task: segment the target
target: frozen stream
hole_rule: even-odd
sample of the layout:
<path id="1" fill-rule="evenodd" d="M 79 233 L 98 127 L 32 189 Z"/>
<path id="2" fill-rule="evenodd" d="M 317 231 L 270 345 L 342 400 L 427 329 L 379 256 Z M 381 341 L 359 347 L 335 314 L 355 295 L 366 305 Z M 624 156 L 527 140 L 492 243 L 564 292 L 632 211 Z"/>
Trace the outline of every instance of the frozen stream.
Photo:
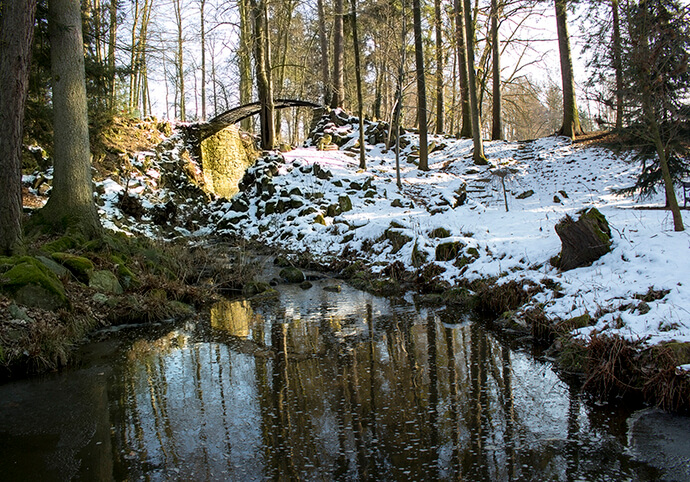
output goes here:
<path id="1" fill-rule="evenodd" d="M 690 480 L 690 419 L 650 409 L 635 412 L 619 406 L 593 406 L 576 388 L 559 379 L 550 364 L 496 336 L 477 323 L 443 310 L 420 310 L 343 286 L 341 293 L 322 290 L 336 281 L 322 279 L 306 292 L 295 286 L 280 286 L 280 299 L 255 303 L 240 300 L 216 305 L 205 323 L 171 324 L 101 333 L 83 349 L 80 366 L 64 372 L 0 385 L 0 479 L 5 480 L 420 480 Z"/>

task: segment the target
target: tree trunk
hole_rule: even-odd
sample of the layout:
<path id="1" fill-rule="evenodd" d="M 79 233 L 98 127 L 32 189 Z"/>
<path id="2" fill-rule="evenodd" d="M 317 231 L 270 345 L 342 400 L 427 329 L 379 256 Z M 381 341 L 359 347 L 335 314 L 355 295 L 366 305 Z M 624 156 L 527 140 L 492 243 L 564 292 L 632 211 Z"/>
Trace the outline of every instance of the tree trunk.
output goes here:
<path id="1" fill-rule="evenodd" d="M 274 105 L 269 63 L 270 55 L 270 44 L 268 38 L 268 16 L 266 0 L 260 0 L 259 4 L 255 0 L 251 0 L 254 29 L 255 55 L 255 63 L 258 95 L 261 106 L 260 115 L 261 139 L 261 147 L 265 150 L 273 150 L 275 143 Z"/>
<path id="2" fill-rule="evenodd" d="M 240 20 L 240 42 L 238 54 L 239 72 L 239 97 L 240 105 L 245 105 L 252 102 L 252 84 L 251 63 L 252 47 L 251 49 L 252 29 L 252 15 L 249 0 L 238 0 Z M 252 130 L 252 119 L 248 118 L 241 121 L 240 125 L 243 130 L 248 131 Z M 215 114 L 218 115 L 218 109 L 216 105 Z M 214 90 L 216 84 L 214 82 Z M 214 98 L 218 97 L 214 95 Z"/>
<path id="3" fill-rule="evenodd" d="M 414 29 L 415 51 L 416 77 L 417 83 L 417 115 L 419 126 L 419 169 L 424 171 L 428 170 L 427 120 L 427 104 L 426 95 L 425 72 L 423 54 L 422 27 L 421 22 L 421 9 L 420 0 L 413 0 L 413 13 Z"/>
<path id="4" fill-rule="evenodd" d="M 174 8 L 177 30 L 177 72 L 179 95 L 179 119 L 184 122 L 186 120 L 185 97 L 184 72 L 183 51 L 183 32 L 182 13 L 180 0 L 174 0 Z"/>
<path id="5" fill-rule="evenodd" d="M 492 106 L 492 140 L 499 140 L 503 138 L 501 112 L 501 80 L 500 57 L 500 47 L 498 31 L 499 31 L 498 25 L 499 9 L 498 0 L 492 0 L 491 30 L 492 42 L 493 78 L 492 97 L 493 97 Z"/>
<path id="6" fill-rule="evenodd" d="M 41 211 L 42 218 L 58 230 L 73 228 L 90 238 L 101 235 L 101 227 L 93 197 L 91 170 L 83 47 L 81 14 L 79 0 L 49 0 L 49 35 L 51 47 L 51 63 L 53 92 L 52 96 L 54 115 L 54 168 L 53 187 L 48 202 Z"/>
<path id="7" fill-rule="evenodd" d="M 323 104 L 327 106 L 330 102 L 331 88 L 329 74 L 329 67 L 330 63 L 328 53 L 328 41 L 326 31 L 326 24 L 323 0 L 317 0 L 319 38 L 321 53 L 321 69 L 323 88 Z"/>
<path id="8" fill-rule="evenodd" d="M 109 7 L 109 29 L 108 52 L 107 56 L 108 72 L 110 76 L 109 91 L 109 107 L 112 111 L 115 107 L 116 95 L 116 83 L 115 60 L 115 54 L 117 38 L 117 3 L 115 0 L 111 0 Z"/>
<path id="9" fill-rule="evenodd" d="M 563 103 L 563 123 L 561 128 L 559 134 L 572 138 L 583 133 L 580 123 L 576 101 L 571 51 L 567 23 L 567 0 L 555 0 L 555 4 L 559 50 L 562 81 Z"/>
<path id="10" fill-rule="evenodd" d="M 469 87 L 467 57 L 466 41 L 465 37 L 463 0 L 454 0 L 455 4 L 454 7 L 456 19 L 456 42 L 459 82 L 461 97 L 461 105 L 462 125 L 460 133 L 460 138 L 468 138 L 472 137 L 472 128 L 471 111 L 469 95 Z"/>
<path id="11" fill-rule="evenodd" d="M 434 0 L 434 10 L 436 61 L 436 133 L 441 135 L 444 131 L 444 93 L 443 72 L 444 68 L 443 55 L 442 24 L 441 13 L 441 0 Z"/>
<path id="12" fill-rule="evenodd" d="M 613 49 L 613 61 L 615 73 L 616 91 L 616 115 L 615 126 L 616 130 L 622 130 L 623 112 L 623 79 L 621 55 L 620 15 L 619 14 L 619 4 L 618 0 L 612 0 L 613 39 L 612 37 Z"/>
<path id="13" fill-rule="evenodd" d="M 478 165 L 484 165 L 488 164 L 483 149 L 483 142 L 480 129 L 481 125 L 477 97 L 477 88 L 475 75 L 474 50 L 474 25 L 472 20 L 470 0 L 464 0 L 464 16 L 466 37 L 468 69 L 468 75 L 469 93 L 472 123 L 472 137 L 474 142 L 473 157 L 474 163 Z"/>
<path id="14" fill-rule="evenodd" d="M 344 104 L 344 96 L 345 92 L 344 83 L 344 39 L 343 16 L 343 0 L 335 0 L 335 7 L 334 32 L 334 45 L 333 54 L 334 58 L 333 65 L 333 76 L 332 80 L 333 84 L 331 98 L 331 108 L 342 108 Z"/>
<path id="15" fill-rule="evenodd" d="M 36 0 L 14 0 L 9 2 L 0 3 L 0 45 L 3 53 L 0 57 L 0 133 L 0 193 L 0 255 L 11 254 L 19 249 L 22 244 L 21 218 L 22 212 L 21 173 L 21 156 L 23 125 L 28 84 L 36 5 Z"/>
<path id="16" fill-rule="evenodd" d="M 361 70 L 360 61 L 360 52 L 357 27 L 357 0 L 351 0 L 352 10 L 351 19 L 352 27 L 353 43 L 355 67 L 355 73 L 357 88 L 358 109 L 359 123 L 359 157 L 360 161 L 359 165 L 360 169 L 366 169 L 366 156 L 364 129 L 365 129 L 364 120 Z"/>
<path id="17" fill-rule="evenodd" d="M 201 120 L 206 121 L 206 58 L 205 25 L 204 14 L 205 0 L 200 0 L 200 17 L 201 63 Z"/>

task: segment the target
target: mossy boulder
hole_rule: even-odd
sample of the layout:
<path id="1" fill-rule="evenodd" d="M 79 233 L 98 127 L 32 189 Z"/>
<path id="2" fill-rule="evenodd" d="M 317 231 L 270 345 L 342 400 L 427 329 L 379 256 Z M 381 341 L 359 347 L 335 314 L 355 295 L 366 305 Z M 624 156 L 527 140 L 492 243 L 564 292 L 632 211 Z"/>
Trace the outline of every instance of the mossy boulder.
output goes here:
<path id="1" fill-rule="evenodd" d="M 89 286 L 98 291 L 103 293 L 122 294 L 124 290 L 118 280 L 118 277 L 112 272 L 105 270 L 99 270 L 93 272 L 89 280 Z"/>
<path id="2" fill-rule="evenodd" d="M 269 290 L 272 290 L 271 286 L 265 282 L 251 282 L 244 285 L 243 290 L 243 295 L 248 296 L 246 297 L 251 297 Z"/>
<path id="3" fill-rule="evenodd" d="M 323 215 L 323 214 L 320 213 L 315 216 L 314 221 L 315 224 L 320 224 L 325 226 L 326 225 L 326 221 Z"/>
<path id="4" fill-rule="evenodd" d="M 79 281 L 85 284 L 89 284 L 89 279 L 95 268 L 93 262 L 87 258 L 67 253 L 53 253 L 52 258 L 68 269 L 75 277 Z"/>
<path id="5" fill-rule="evenodd" d="M 64 287 L 56 275 L 35 258 L 27 257 L 14 258 L 15 262 L 13 266 L 0 276 L 0 290 L 15 299 L 17 303 L 28 306 L 51 310 L 69 306 Z"/>
<path id="6" fill-rule="evenodd" d="M 115 272 L 120 283 L 124 289 L 129 289 L 129 288 L 138 286 L 140 282 L 138 278 L 134 272 L 127 266 L 124 260 L 120 257 L 116 255 L 112 255 L 110 259 L 115 266 Z"/>
<path id="7" fill-rule="evenodd" d="M 343 195 L 338 197 L 338 202 L 341 212 L 346 212 L 352 210 L 353 206 L 350 197 L 346 195 Z"/>
<path id="8" fill-rule="evenodd" d="M 450 231 L 447 229 L 443 227 L 438 227 L 430 232 L 430 237 L 439 239 L 440 238 L 446 238 L 450 236 Z"/>
<path id="9" fill-rule="evenodd" d="M 36 256 L 36 259 L 40 262 L 51 271 L 59 278 L 62 278 L 68 275 L 69 270 L 63 266 L 52 259 L 44 256 Z"/>
<path id="10" fill-rule="evenodd" d="M 72 236 L 64 236 L 60 238 L 45 244 L 40 248 L 45 252 L 50 254 L 58 252 L 64 252 L 77 247 L 83 244 L 83 240 L 76 238 Z"/>
<path id="11" fill-rule="evenodd" d="M 279 276 L 284 280 L 289 283 L 302 283 L 305 279 L 303 272 L 297 268 L 293 267 L 286 267 L 280 271 Z"/>
<path id="12" fill-rule="evenodd" d="M 532 190 L 529 190 L 525 191 L 516 196 L 517 197 L 515 198 L 520 200 L 528 198 L 534 195 L 534 191 Z"/>
<path id="13" fill-rule="evenodd" d="M 435 252 L 435 256 L 437 261 L 449 261 L 454 259 L 457 257 L 464 247 L 464 244 L 458 241 L 451 242 L 442 243 L 436 246 Z"/>

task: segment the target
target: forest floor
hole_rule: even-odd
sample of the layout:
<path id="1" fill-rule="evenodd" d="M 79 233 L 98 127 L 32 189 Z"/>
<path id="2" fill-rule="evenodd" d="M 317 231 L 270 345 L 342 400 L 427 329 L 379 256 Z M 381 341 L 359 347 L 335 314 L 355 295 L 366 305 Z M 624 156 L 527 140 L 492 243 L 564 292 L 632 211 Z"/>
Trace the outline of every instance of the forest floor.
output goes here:
<path id="1" fill-rule="evenodd" d="M 121 155 L 127 168 L 100 173 L 96 183 L 103 224 L 112 230 L 161 239 L 179 238 L 195 244 L 220 237 L 283 250 L 294 264 L 311 264 L 338 270 L 356 285 L 388 295 L 413 288 L 417 303 L 446 303 L 453 309 L 475 308 L 499 321 L 503 327 L 555 343 L 553 353 L 564 370 L 584 373 L 589 389 L 601 395 L 628 393 L 641 395 L 670 409 L 690 409 L 690 234 L 675 231 L 661 193 L 645 199 L 616 195 L 615 190 L 633 185 L 641 167 L 631 151 L 611 151 L 597 135 L 574 143 L 565 138 L 551 137 L 524 142 L 485 142 L 488 167 L 472 164 L 472 141 L 432 135 L 428 172 L 417 169 L 417 135 L 406 133 L 400 155 L 401 188 L 396 185 L 395 153 L 378 144 L 366 146 L 367 169 L 359 169 L 356 142 L 359 130 L 352 122 L 321 126 L 339 140 L 340 149 L 324 151 L 309 146 L 263 157 L 246 174 L 240 194 L 231 200 L 209 198 L 192 182 L 199 165 L 189 155 L 182 134 L 164 135 L 159 146 Z M 565 272 L 551 265 L 551 259 L 560 252 L 560 239 L 553 228 L 561 219 L 595 207 L 606 217 L 614 237 L 610 252 L 590 265 Z M 38 173 L 24 178 L 30 196 L 38 196 Z M 123 193 L 136 200 L 133 207 L 122 204 Z M 174 200 L 175 212 L 164 212 L 167 201 Z"/>

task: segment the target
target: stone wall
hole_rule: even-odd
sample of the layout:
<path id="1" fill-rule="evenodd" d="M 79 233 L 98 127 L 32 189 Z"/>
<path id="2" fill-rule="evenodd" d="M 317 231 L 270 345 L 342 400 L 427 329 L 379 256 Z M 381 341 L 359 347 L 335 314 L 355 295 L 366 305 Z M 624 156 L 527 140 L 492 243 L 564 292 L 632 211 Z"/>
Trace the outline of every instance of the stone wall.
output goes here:
<path id="1" fill-rule="evenodd" d="M 201 142 L 201 156 L 204 182 L 207 190 L 220 197 L 230 198 L 238 192 L 238 184 L 244 175 L 247 168 L 254 164 L 257 154 L 254 149 L 250 138 L 244 139 L 237 126 L 233 125 L 226 128 L 207 138 Z"/>

